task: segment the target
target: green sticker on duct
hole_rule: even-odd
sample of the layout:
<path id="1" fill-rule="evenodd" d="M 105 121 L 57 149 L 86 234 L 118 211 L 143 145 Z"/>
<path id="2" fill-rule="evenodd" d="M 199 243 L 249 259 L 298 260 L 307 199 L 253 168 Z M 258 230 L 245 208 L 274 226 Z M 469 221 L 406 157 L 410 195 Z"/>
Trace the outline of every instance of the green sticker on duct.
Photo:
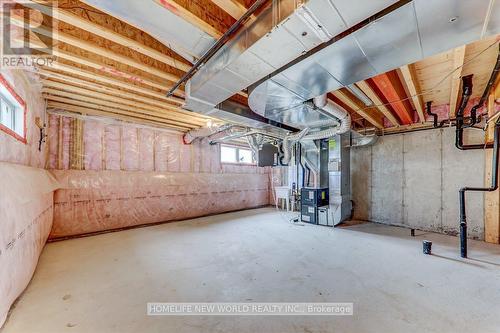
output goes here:
<path id="1" fill-rule="evenodd" d="M 330 139 L 329 142 L 329 149 L 334 150 L 336 147 L 336 140 L 334 139 Z"/>

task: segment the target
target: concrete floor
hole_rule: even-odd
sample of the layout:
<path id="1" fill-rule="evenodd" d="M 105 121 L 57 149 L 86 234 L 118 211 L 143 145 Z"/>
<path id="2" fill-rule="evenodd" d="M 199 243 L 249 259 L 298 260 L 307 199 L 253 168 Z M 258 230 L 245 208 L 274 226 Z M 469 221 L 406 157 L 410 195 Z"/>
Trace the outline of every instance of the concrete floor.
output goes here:
<path id="1" fill-rule="evenodd" d="M 500 327 L 500 246 L 470 241 L 470 260 L 461 260 L 458 255 L 458 238 L 435 234 L 426 234 L 411 238 L 408 230 L 369 223 L 334 229 L 316 226 L 290 224 L 283 213 L 268 208 L 227 214 L 49 244 L 44 251 L 33 280 L 13 311 L 4 329 L 4 333 L 19 332 L 236 332 L 441 332 L 498 332 Z M 322 316 L 274 316 L 146 317 L 146 302 L 160 302 L 353 302 L 355 315 L 342 317 Z M 425 238 L 433 241 L 434 256 L 422 255 L 420 242 Z"/>

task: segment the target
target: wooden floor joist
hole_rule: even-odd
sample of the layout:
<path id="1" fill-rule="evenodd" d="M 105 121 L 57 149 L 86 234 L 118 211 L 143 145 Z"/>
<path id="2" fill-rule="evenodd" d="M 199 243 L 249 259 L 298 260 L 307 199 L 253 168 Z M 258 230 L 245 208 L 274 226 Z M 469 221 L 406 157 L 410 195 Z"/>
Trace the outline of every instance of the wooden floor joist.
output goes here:
<path id="1" fill-rule="evenodd" d="M 366 82 L 367 81 L 363 81 L 356 83 L 356 84 L 361 91 L 369 97 L 376 106 L 379 111 L 395 126 L 399 126 L 401 124 L 400 123 L 397 119 L 388 108 L 387 108 L 379 97 Z"/>
<path id="2" fill-rule="evenodd" d="M 106 76 L 103 74 L 99 74 L 86 70 L 59 62 L 55 62 L 50 66 L 43 67 L 43 70 L 48 73 L 55 70 L 63 72 L 73 77 L 75 75 L 101 83 L 128 90 L 141 94 L 150 96 L 168 102 L 183 103 L 183 99 L 176 97 L 177 96 L 168 97 L 164 94 L 157 91 L 138 86 Z M 183 97 L 183 91 L 177 89 L 176 94 L 182 93 Z"/>
<path id="3" fill-rule="evenodd" d="M 192 12 L 182 6 L 173 0 L 153 0 L 160 6 L 176 15 L 190 23 L 214 38 L 219 39 L 223 34 L 222 32 L 192 13 Z"/>
<path id="4" fill-rule="evenodd" d="M 174 74 L 163 71 L 159 69 L 134 60 L 132 58 L 121 55 L 111 51 L 105 48 L 99 47 L 91 43 L 60 31 L 56 34 L 49 28 L 43 25 L 34 28 L 30 28 L 30 31 L 41 34 L 45 36 L 54 38 L 58 41 L 107 58 L 127 66 L 133 67 L 147 73 L 169 81 L 176 82 L 180 77 Z M 24 18 L 16 15 L 11 16 L 12 22 L 24 28 Z"/>
<path id="5" fill-rule="evenodd" d="M 214 3 L 230 15 L 235 19 L 238 20 L 247 10 L 247 8 L 237 0 L 212 0 Z"/>
<path id="6" fill-rule="evenodd" d="M 59 110 L 80 115 L 87 116 L 96 116 L 104 118 L 113 119 L 129 122 L 133 124 L 142 124 L 151 126 L 160 127 L 176 130 L 182 132 L 186 132 L 187 129 L 174 126 L 160 122 L 151 120 L 140 116 L 141 115 L 131 115 L 115 114 L 107 112 L 100 111 L 100 110 L 87 107 L 76 106 L 76 105 L 59 102 L 49 100 L 47 104 L 47 110 Z"/>
<path id="7" fill-rule="evenodd" d="M 151 99 L 145 97 L 127 93 L 122 91 L 100 85 L 98 85 L 74 78 L 69 78 L 65 76 L 52 73 L 48 75 L 41 73 L 44 76 L 53 80 L 48 80 L 46 79 L 42 80 L 44 87 L 54 87 L 69 91 L 75 91 L 76 93 L 80 93 L 84 90 L 79 90 L 82 88 L 93 93 L 95 92 L 99 92 L 110 97 L 120 97 L 124 100 L 128 100 L 133 103 L 140 103 L 140 105 L 154 106 L 177 117 L 188 120 L 193 123 L 205 124 L 209 118 L 174 106 L 166 104 L 157 100 Z M 59 81 L 52 81 L 55 79 Z"/>
<path id="8" fill-rule="evenodd" d="M 453 63 L 452 68 L 454 71 L 451 77 L 451 88 L 449 104 L 449 114 L 450 118 L 454 118 L 456 113 L 457 105 L 460 93 L 462 66 L 463 66 L 465 57 L 466 45 L 454 49 L 453 54 Z"/>
<path id="9" fill-rule="evenodd" d="M 332 94 L 344 103 L 369 122 L 376 127 L 380 129 L 384 128 L 382 117 L 380 113 L 373 110 L 373 108 L 368 108 L 364 106 L 361 102 L 357 101 L 354 96 L 344 89 L 341 89 L 334 92 Z"/>
<path id="10" fill-rule="evenodd" d="M 157 121 L 162 123 L 179 129 L 188 130 L 192 128 L 196 128 L 198 126 L 179 125 L 178 122 L 172 121 L 161 117 L 148 115 L 134 110 L 123 110 L 119 108 L 106 106 L 105 107 L 101 101 L 94 99 L 88 99 L 88 101 L 81 101 L 69 98 L 56 96 L 52 95 L 43 95 L 47 100 L 52 101 L 63 103 L 68 105 L 72 105 L 96 110 L 103 112 L 107 112 L 110 114 L 115 114 L 136 117 L 144 119 L 151 121 Z"/>
<path id="11" fill-rule="evenodd" d="M 170 66 L 187 72 L 191 66 L 150 47 L 130 38 L 120 34 L 112 30 L 78 16 L 67 11 L 56 7 L 50 8 L 47 6 L 40 5 L 38 0 L 22 3 L 29 8 L 30 2 L 37 4 L 34 6 L 30 6 L 36 10 L 40 10 L 43 14 L 51 16 L 56 19 L 91 33 L 95 35 L 129 48 L 142 54 L 164 63 Z"/>
<path id="12" fill-rule="evenodd" d="M 77 87 L 48 80 L 43 80 L 44 87 L 41 91 L 56 95 L 58 90 L 62 96 L 78 99 L 80 95 L 86 96 L 89 98 L 99 99 L 104 102 L 112 102 L 121 105 L 127 109 L 135 108 L 143 113 L 152 115 L 163 116 L 169 119 L 175 120 L 185 124 L 199 126 L 205 124 L 206 120 L 189 117 L 165 108 L 156 107 L 151 105 L 122 98 L 103 93 Z"/>
<path id="13" fill-rule="evenodd" d="M 137 114 L 154 119 L 159 119 L 166 121 L 170 124 L 177 125 L 181 127 L 191 128 L 200 126 L 199 124 L 195 124 L 190 122 L 186 122 L 171 116 L 167 115 L 164 113 L 136 107 L 125 104 L 107 101 L 97 97 L 91 97 L 49 88 L 41 89 L 44 97 L 53 100 L 57 96 L 65 99 L 56 101 L 65 102 L 73 101 L 75 105 L 84 106 L 82 103 L 90 103 L 104 107 L 110 110 L 121 110 Z"/>
<path id="14" fill-rule="evenodd" d="M 420 122 L 425 122 L 426 120 L 425 115 L 424 104 L 421 93 L 420 88 L 418 85 L 418 80 L 416 76 L 416 72 L 413 65 L 407 65 L 400 67 L 400 70 L 405 82 L 407 88 L 419 117 Z"/>

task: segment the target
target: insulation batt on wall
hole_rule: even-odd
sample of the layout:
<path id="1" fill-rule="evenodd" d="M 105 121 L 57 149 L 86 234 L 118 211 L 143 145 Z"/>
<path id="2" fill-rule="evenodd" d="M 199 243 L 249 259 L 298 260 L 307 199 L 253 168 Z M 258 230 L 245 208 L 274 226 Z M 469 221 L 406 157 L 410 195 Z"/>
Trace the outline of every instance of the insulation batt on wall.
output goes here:
<path id="1" fill-rule="evenodd" d="M 209 144 L 205 141 L 197 141 L 190 145 L 183 144 L 181 134 L 128 124 L 106 123 L 97 120 L 71 118 L 51 113 L 49 119 L 49 167 L 62 186 L 55 194 L 54 211 L 54 223 L 50 237 L 56 238 L 152 223 L 183 219 L 210 214 L 261 206 L 269 204 L 270 170 L 252 165 L 221 164 L 219 146 Z"/>
<path id="2" fill-rule="evenodd" d="M 0 131 L 0 328 L 3 324 L 11 305 L 27 286 L 34 272 L 39 257 L 52 226 L 53 214 L 53 192 L 58 185 L 48 172 L 42 169 L 45 164 L 45 150 L 38 151 L 39 130 L 34 121 L 36 117 L 44 119 L 45 104 L 40 93 L 41 86 L 32 83 L 32 74 L 19 70 L 7 70 L 3 69 L 0 73 L 17 94 L 25 101 L 27 110 L 26 119 L 26 132 L 27 143 L 22 142 L 7 133 Z"/>

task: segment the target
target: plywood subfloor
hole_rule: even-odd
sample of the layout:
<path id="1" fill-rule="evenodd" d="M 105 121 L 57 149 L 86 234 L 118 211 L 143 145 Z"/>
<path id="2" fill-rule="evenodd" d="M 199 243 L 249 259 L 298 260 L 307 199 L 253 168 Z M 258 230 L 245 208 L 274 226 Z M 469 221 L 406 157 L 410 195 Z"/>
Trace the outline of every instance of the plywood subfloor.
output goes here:
<path id="1" fill-rule="evenodd" d="M 432 233 L 410 238 L 409 230 L 369 223 L 334 229 L 309 225 L 303 226 L 290 224 L 285 215 L 272 209 L 259 209 L 209 217 L 49 244 L 44 251 L 33 280 L 13 311 L 4 332 L 235 332 L 456 332 L 494 332 L 500 328 L 500 246 L 471 241 L 469 260 L 458 258 L 457 238 Z M 353 302 L 355 315 L 351 317 L 312 316 L 280 317 L 146 317 L 146 302 L 166 302 Z M 423 238 L 433 240 L 434 256 L 425 256 L 420 252 Z"/>

